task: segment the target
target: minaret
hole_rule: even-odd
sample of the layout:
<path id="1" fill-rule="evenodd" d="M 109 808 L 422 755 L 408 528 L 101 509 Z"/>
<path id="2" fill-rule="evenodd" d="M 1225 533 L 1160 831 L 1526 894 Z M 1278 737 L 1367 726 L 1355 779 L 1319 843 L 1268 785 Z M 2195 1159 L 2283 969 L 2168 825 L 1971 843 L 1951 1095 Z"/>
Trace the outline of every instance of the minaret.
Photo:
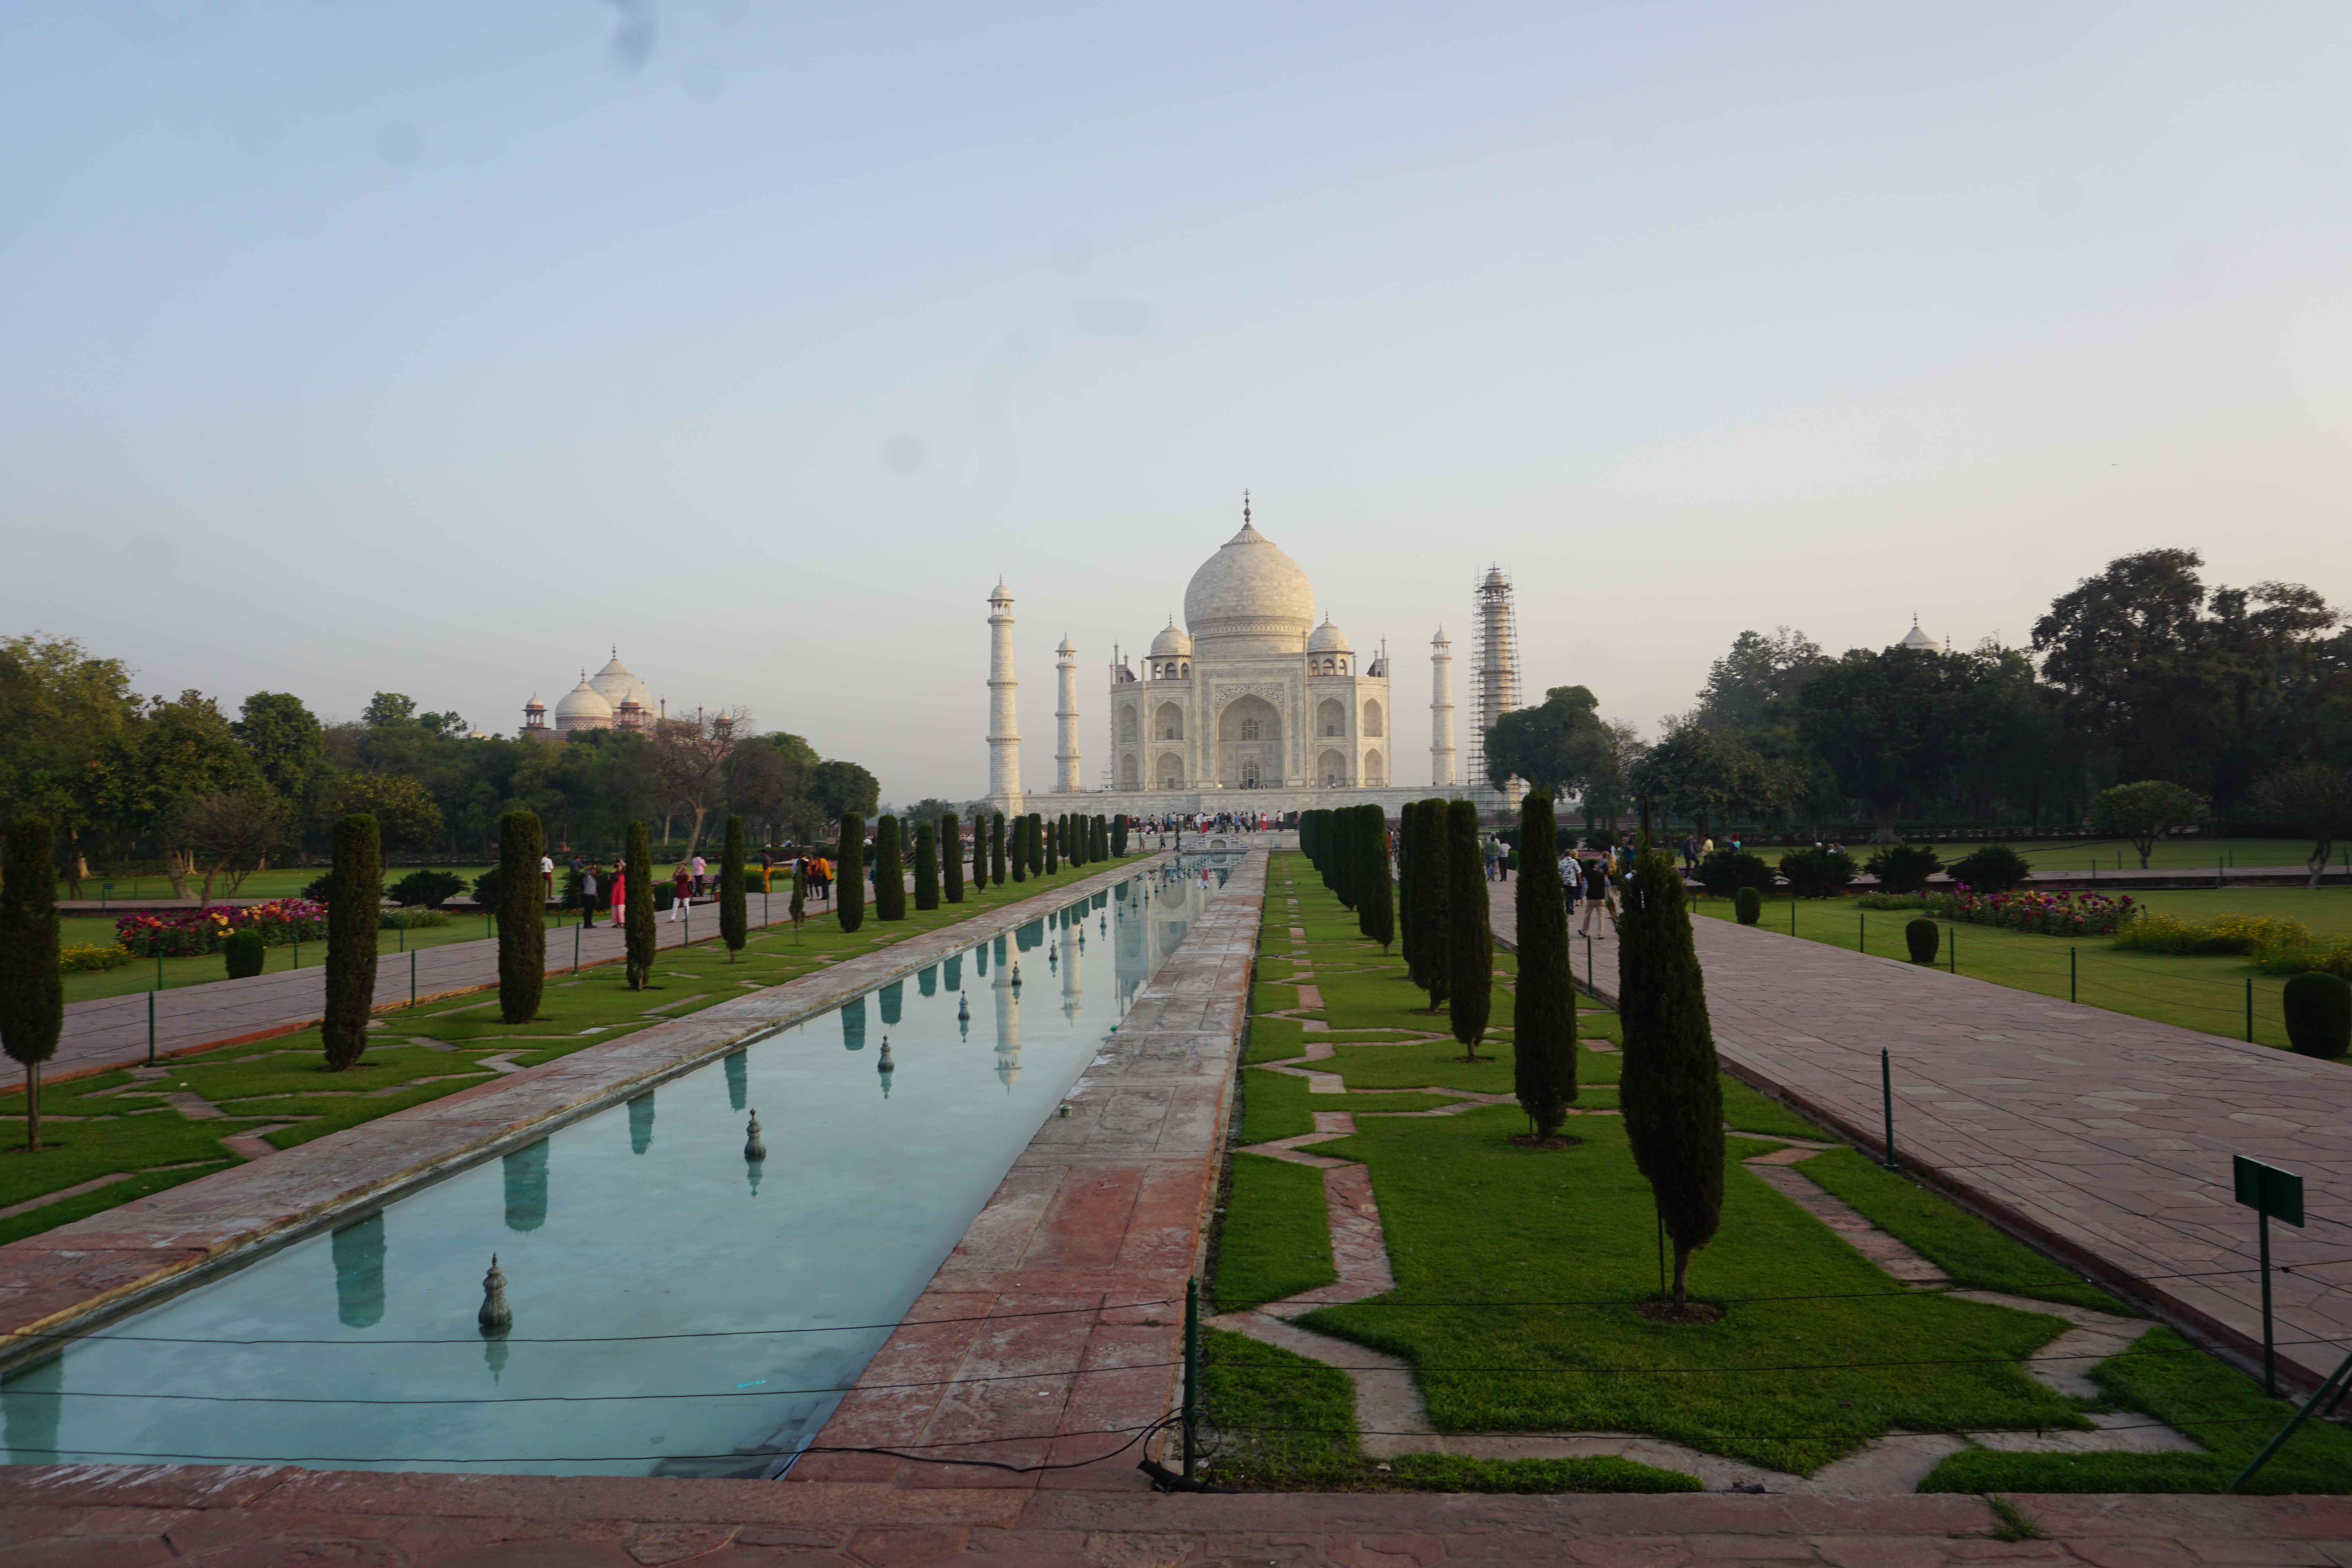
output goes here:
<path id="1" fill-rule="evenodd" d="M 1448 787 L 1455 784 L 1455 753 L 1450 680 L 1450 642 L 1441 626 L 1432 640 L 1432 787 Z"/>
<path id="2" fill-rule="evenodd" d="M 1057 648 L 1057 769 L 1055 793 L 1069 795 L 1082 792 L 1078 732 L 1079 719 L 1076 649 L 1066 635 Z"/>
<path id="3" fill-rule="evenodd" d="M 988 683 L 991 696 L 990 757 L 990 805 L 1009 817 L 1022 814 L 1022 792 L 1013 637 L 1013 598 L 1001 579 L 990 596 L 991 672 Z"/>

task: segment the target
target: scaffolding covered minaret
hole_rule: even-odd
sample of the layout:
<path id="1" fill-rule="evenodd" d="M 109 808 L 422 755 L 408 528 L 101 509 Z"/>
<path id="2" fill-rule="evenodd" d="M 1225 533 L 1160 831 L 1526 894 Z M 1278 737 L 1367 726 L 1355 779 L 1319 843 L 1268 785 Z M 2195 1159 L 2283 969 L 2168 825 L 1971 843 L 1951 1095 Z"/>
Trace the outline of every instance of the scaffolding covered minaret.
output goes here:
<path id="1" fill-rule="evenodd" d="M 1497 564 L 1479 580 L 1475 592 L 1475 638 L 1470 684 L 1471 731 L 1468 741 L 1468 772 L 1463 782 L 1476 789 L 1496 787 L 1488 778 L 1485 752 L 1485 735 L 1503 714 L 1519 706 L 1517 642 L 1512 583 Z"/>

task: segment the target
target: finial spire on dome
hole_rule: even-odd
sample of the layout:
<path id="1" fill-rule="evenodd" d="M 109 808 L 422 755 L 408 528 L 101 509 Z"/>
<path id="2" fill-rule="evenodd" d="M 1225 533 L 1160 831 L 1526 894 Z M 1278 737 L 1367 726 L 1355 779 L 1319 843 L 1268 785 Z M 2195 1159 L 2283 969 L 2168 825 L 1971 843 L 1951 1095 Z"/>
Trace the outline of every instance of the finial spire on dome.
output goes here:
<path id="1" fill-rule="evenodd" d="M 1245 487 L 1244 493 L 1244 509 L 1245 528 L 1251 524 L 1251 505 L 1249 490 Z"/>

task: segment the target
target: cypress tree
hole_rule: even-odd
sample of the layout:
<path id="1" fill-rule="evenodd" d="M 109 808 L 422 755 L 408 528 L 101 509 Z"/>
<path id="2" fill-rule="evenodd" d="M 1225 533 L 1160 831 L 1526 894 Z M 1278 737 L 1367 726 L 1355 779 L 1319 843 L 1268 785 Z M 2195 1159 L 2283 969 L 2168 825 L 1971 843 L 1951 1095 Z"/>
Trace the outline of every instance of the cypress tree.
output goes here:
<path id="1" fill-rule="evenodd" d="M 1449 1022 L 1454 1037 L 1465 1046 L 1465 1058 L 1474 1062 L 1490 1016 L 1493 960 L 1486 886 L 1480 850 L 1478 810 L 1473 802 L 1456 799 L 1446 807 L 1446 934 Z"/>
<path id="2" fill-rule="evenodd" d="M 864 820 L 858 813 L 847 812 L 840 820 L 835 860 L 835 907 L 840 927 L 845 932 L 856 932 L 862 926 L 865 911 L 864 863 Z"/>
<path id="3" fill-rule="evenodd" d="M 1090 841 L 1090 858 L 1097 862 L 1110 858 L 1108 817 L 1098 815 L 1093 819 Z"/>
<path id="4" fill-rule="evenodd" d="M 976 811 L 972 817 L 972 851 L 971 883 L 975 892 L 984 892 L 990 884 L 990 837 L 988 818 Z"/>
<path id="5" fill-rule="evenodd" d="M 1520 873 L 1516 906 L 1518 967 L 1515 1003 L 1514 1090 L 1539 1138 L 1554 1137 L 1578 1094 L 1578 1049 L 1572 962 L 1569 952 L 1565 897 L 1559 867 L 1553 802 L 1548 795 L 1532 792 L 1523 799 L 1519 853 Z"/>
<path id="6" fill-rule="evenodd" d="M 1112 815 L 1109 826 L 1109 853 L 1114 858 L 1124 858 L 1127 852 L 1128 819 L 1125 813 Z"/>
<path id="7" fill-rule="evenodd" d="M 500 820 L 500 899 L 497 912 L 499 993 L 501 1019 L 509 1026 L 532 1020 L 542 997 L 546 966 L 546 936 L 543 884 L 540 868 L 543 841 L 540 819 L 529 811 L 506 814 Z"/>
<path id="8" fill-rule="evenodd" d="M 657 945 L 653 891 L 654 874 L 646 823 L 631 822 L 626 835 L 625 971 L 631 990 L 648 989 Z"/>
<path id="9" fill-rule="evenodd" d="M 1066 818 L 1045 823 L 1044 840 L 1044 872 L 1049 875 L 1055 873 L 1058 868 L 1057 841 L 1066 828 Z"/>
<path id="10" fill-rule="evenodd" d="M 16 820 L 8 834 L 5 887 L 0 887 L 0 1048 L 26 1068 L 28 1150 L 40 1151 L 39 1067 L 53 1056 L 61 1037 L 64 1006 L 54 851 L 54 831 L 48 820 L 29 816 Z"/>
<path id="11" fill-rule="evenodd" d="M 719 906 L 722 940 L 730 951 L 730 963 L 748 940 L 748 918 L 746 907 L 745 837 L 740 816 L 730 814 L 723 843 L 719 885 Z"/>
<path id="12" fill-rule="evenodd" d="M 1043 814 L 1031 814 L 1027 819 L 1029 826 L 1027 843 L 1029 868 L 1033 874 L 1043 874 Z"/>
<path id="13" fill-rule="evenodd" d="M 1370 804 L 1355 808 L 1356 825 L 1353 837 L 1356 857 L 1353 879 L 1357 894 L 1357 911 L 1360 933 L 1382 946 L 1384 957 L 1395 938 L 1393 891 L 1390 865 L 1389 836 L 1384 811 L 1377 805 Z"/>
<path id="14" fill-rule="evenodd" d="M 327 1070 L 341 1072 L 356 1065 L 364 1050 L 376 977 L 379 915 L 382 895 L 378 825 L 373 815 L 356 814 L 341 818 L 335 826 L 328 905 L 327 953 L 321 1033 Z"/>
<path id="15" fill-rule="evenodd" d="M 1012 879 L 1016 884 L 1025 882 L 1029 874 L 1027 840 L 1032 819 L 1025 815 L 1013 819 L 1007 848 Z"/>
<path id="16" fill-rule="evenodd" d="M 1436 918 L 1440 905 L 1433 889 L 1432 873 L 1435 864 L 1430 842 L 1427 801 L 1408 802 L 1402 813 L 1400 855 L 1403 954 L 1412 984 L 1431 993 L 1432 1008 L 1443 995 L 1443 971 L 1442 946 L 1434 934 L 1442 923 Z"/>
<path id="17" fill-rule="evenodd" d="M 961 836 L 961 819 L 957 813 L 943 813 L 939 825 L 939 858 L 943 876 L 946 902 L 960 904 L 963 900 L 964 870 Z"/>
<path id="18" fill-rule="evenodd" d="M 1362 816 L 1357 808 L 1344 808 L 1332 811 L 1331 878 L 1333 889 L 1343 906 L 1352 910 L 1358 907 L 1359 900 L 1357 873 L 1361 857 Z"/>
<path id="19" fill-rule="evenodd" d="M 1003 886 L 1007 877 L 1007 847 L 1005 841 L 1005 822 L 1002 812 L 992 815 L 992 831 L 990 835 L 992 863 L 990 879 L 996 886 Z"/>
<path id="20" fill-rule="evenodd" d="M 1310 809 L 1301 814 L 1299 827 L 1300 850 L 1309 859 L 1310 865 L 1319 868 L 1318 837 L 1319 810 Z"/>
<path id="21" fill-rule="evenodd" d="M 940 902 L 940 866 L 936 828 L 927 820 L 916 825 L 915 906 L 918 910 L 938 910 Z"/>
<path id="22" fill-rule="evenodd" d="M 1092 825 L 1090 819 L 1081 814 L 1073 813 L 1068 820 L 1070 836 L 1068 840 L 1069 860 L 1074 867 L 1084 866 L 1091 861 Z"/>
<path id="23" fill-rule="evenodd" d="M 1717 1058 L 1682 880 L 1666 854 L 1645 849 L 1623 888 L 1619 953 L 1621 1013 L 1623 1036 L 1620 1093 L 1622 1119 L 1635 1163 L 1651 1184 L 1664 1230 L 1674 1245 L 1673 1307 L 1677 1315 L 1686 1308 L 1689 1254 L 1714 1237 L 1719 1225 L 1724 1188 L 1725 1138 Z"/>
<path id="24" fill-rule="evenodd" d="M 902 921 L 906 915 L 905 873 L 899 818 L 895 815 L 883 815 L 877 825 L 874 879 L 874 910 L 877 920 L 887 921 Z"/>

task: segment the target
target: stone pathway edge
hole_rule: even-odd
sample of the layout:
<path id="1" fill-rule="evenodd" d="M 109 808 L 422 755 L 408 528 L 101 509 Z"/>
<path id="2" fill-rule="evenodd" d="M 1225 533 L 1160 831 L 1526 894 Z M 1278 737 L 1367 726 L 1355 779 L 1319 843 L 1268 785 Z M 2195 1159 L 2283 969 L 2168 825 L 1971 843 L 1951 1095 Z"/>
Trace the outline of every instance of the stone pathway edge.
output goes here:
<path id="1" fill-rule="evenodd" d="M 915 973 L 949 954 L 1125 880 L 1171 858 L 1155 852 L 967 921 L 920 933 L 801 977 L 350 1129 L 0 1247 L 0 1369 L 42 1349 L 48 1339 L 129 1311 L 383 1203 L 682 1076 L 761 1036 L 817 1017 L 854 994 Z M 520 1117 L 497 1112 L 528 1105 Z"/>

